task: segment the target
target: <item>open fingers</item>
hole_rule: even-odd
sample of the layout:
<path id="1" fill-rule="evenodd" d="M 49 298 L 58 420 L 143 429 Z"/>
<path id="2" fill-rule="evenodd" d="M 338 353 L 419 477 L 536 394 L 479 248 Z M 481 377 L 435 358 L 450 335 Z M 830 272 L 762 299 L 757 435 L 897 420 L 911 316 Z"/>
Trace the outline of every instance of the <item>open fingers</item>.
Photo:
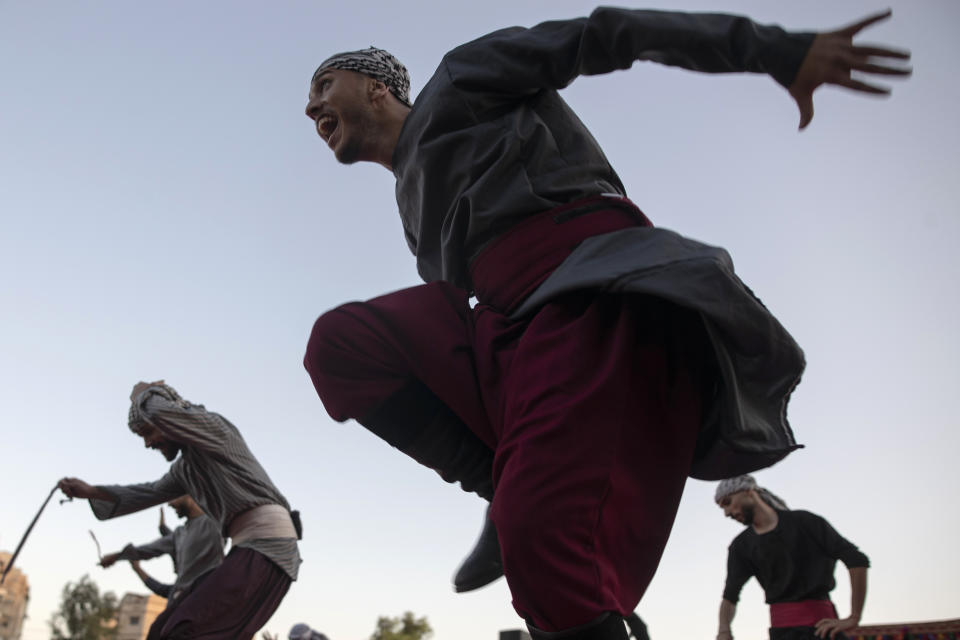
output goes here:
<path id="1" fill-rule="evenodd" d="M 871 84 L 852 78 L 840 78 L 831 83 L 856 91 L 878 95 L 887 95 L 891 92 L 890 88 Z"/>
<path id="2" fill-rule="evenodd" d="M 889 9 L 869 16 L 861 20 L 839 30 L 839 32 L 851 37 L 858 33 L 862 30 L 878 22 L 888 19 L 892 14 L 892 10 Z"/>
<path id="3" fill-rule="evenodd" d="M 860 56 L 881 57 L 898 59 L 903 60 L 909 60 L 911 56 L 911 52 L 907 51 L 872 45 L 850 45 L 850 53 Z"/>
<path id="4" fill-rule="evenodd" d="M 894 67 L 873 63 L 862 59 L 858 59 L 851 62 L 851 69 L 864 72 L 881 75 L 900 76 L 906 76 L 912 74 L 912 68 L 906 68 Z"/>

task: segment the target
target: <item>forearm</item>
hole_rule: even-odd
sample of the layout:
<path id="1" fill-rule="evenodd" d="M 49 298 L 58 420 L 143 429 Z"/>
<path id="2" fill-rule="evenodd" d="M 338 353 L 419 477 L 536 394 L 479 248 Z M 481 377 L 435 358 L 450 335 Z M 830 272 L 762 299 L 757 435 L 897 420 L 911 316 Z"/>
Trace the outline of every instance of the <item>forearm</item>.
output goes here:
<path id="1" fill-rule="evenodd" d="M 140 564 L 131 563 L 132 568 L 144 584 L 148 588 L 154 593 L 165 598 L 169 597 L 172 585 L 165 584 L 158 581 L 144 571 L 139 565 Z"/>
<path id="2" fill-rule="evenodd" d="M 116 557 L 120 560 L 148 560 L 163 555 L 174 555 L 175 549 L 172 534 L 143 545 L 127 544 Z"/>
<path id="3" fill-rule="evenodd" d="M 867 567 L 855 567 L 849 569 L 851 584 L 851 611 L 850 618 L 854 619 L 858 625 L 861 619 L 866 596 L 867 584 Z"/>
<path id="4" fill-rule="evenodd" d="M 76 498 L 93 500 L 114 501 L 114 496 L 102 487 L 91 485 L 78 478 L 70 477 L 65 477 L 58 482 L 57 486 L 69 499 Z"/>
<path id="5" fill-rule="evenodd" d="M 628 52 L 634 60 L 646 60 L 696 71 L 714 73 L 741 72 L 768 73 L 784 86 L 789 86 L 815 34 L 790 33 L 775 25 L 761 25 L 743 16 L 712 13 L 693 13 L 634 10 L 600 7 L 590 17 L 588 25 L 596 25 L 597 47 L 605 46 L 612 51 Z"/>
<path id="6" fill-rule="evenodd" d="M 100 520 L 108 519 L 136 512 L 163 503 L 186 493 L 176 480 L 168 473 L 158 481 L 133 485 L 125 485 L 99 486 L 95 488 L 106 493 L 106 499 L 90 499 L 90 506 L 95 516 Z"/>
<path id="7" fill-rule="evenodd" d="M 141 560 L 146 558 L 142 557 L 137 548 L 132 544 L 127 544 L 121 551 L 104 556 L 109 557 L 117 561 L 123 560 L 130 561 Z"/>
<path id="8" fill-rule="evenodd" d="M 173 585 L 162 583 L 144 573 L 142 580 L 145 585 L 149 589 L 155 594 L 164 598 L 169 598 L 172 590 Z"/>
<path id="9" fill-rule="evenodd" d="M 736 612 L 736 604 L 726 599 L 722 599 L 719 611 L 718 640 L 720 640 L 732 638 L 731 624 Z"/>
<path id="10" fill-rule="evenodd" d="M 792 82 L 814 37 L 814 33 L 790 33 L 777 26 L 760 25 L 745 17 L 721 14 L 689 13 L 599 7 L 588 17 L 571 20 L 546 22 L 529 29 L 504 29 L 462 46 L 447 54 L 445 61 L 454 83 L 491 88 L 508 93 L 528 93 L 543 88 L 562 89 L 579 75 L 597 75 L 631 67 L 635 61 L 650 61 L 697 71 L 714 73 L 735 72 L 767 73 L 785 87 Z"/>

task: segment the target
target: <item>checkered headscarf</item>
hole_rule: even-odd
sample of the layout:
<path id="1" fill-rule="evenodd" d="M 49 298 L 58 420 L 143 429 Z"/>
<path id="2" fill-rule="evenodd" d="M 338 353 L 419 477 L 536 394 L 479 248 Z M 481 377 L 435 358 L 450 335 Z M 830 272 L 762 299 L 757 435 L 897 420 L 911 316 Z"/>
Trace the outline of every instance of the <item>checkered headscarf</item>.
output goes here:
<path id="1" fill-rule="evenodd" d="M 318 75 L 328 69 L 338 69 L 357 72 L 383 82 L 395 97 L 407 106 L 411 106 L 410 97 L 410 77 L 408 71 L 400 61 L 387 51 L 372 47 L 363 50 L 339 53 L 330 57 L 321 64 L 314 73 L 311 84 L 315 81 Z"/>
<path id="2" fill-rule="evenodd" d="M 726 479 L 720 482 L 716 490 L 715 497 L 715 502 L 720 503 L 723 498 L 738 492 L 752 489 L 756 491 L 761 498 L 771 507 L 778 510 L 787 510 L 788 508 L 785 502 L 780 498 L 768 490 L 758 486 L 756 481 L 750 474 L 746 474 L 737 477 Z"/>
<path id="3" fill-rule="evenodd" d="M 195 406 L 185 400 L 168 384 L 154 384 L 141 394 L 141 398 L 145 399 L 147 395 L 158 395 L 182 408 L 189 408 Z M 139 404 L 135 401 L 131 403 L 128 415 L 128 426 L 132 429 L 148 422 L 142 414 Z"/>
<path id="4" fill-rule="evenodd" d="M 289 633 L 289 640 L 327 640 L 327 636 L 312 629 L 307 625 L 303 623 L 298 623 L 292 627 Z"/>

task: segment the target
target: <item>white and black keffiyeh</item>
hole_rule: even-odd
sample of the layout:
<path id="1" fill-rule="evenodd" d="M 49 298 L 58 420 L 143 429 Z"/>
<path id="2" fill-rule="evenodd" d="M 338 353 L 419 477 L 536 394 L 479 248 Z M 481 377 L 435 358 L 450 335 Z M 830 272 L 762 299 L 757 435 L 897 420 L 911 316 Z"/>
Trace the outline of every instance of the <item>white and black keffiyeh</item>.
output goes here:
<path id="1" fill-rule="evenodd" d="M 182 408 L 188 408 L 195 405 L 185 400 L 170 386 L 164 383 L 149 386 L 147 393 L 160 395 L 171 402 Z M 131 403 L 128 415 L 128 425 L 132 430 L 141 425 L 147 423 L 140 409 L 138 401 L 145 399 L 145 394 L 141 394 L 141 396 Z"/>
<path id="2" fill-rule="evenodd" d="M 387 51 L 373 47 L 361 50 L 339 53 L 330 57 L 319 66 L 313 75 L 311 85 L 323 71 L 330 69 L 338 69 L 357 72 L 383 82 L 395 97 L 407 106 L 411 106 L 410 97 L 410 77 L 408 71 L 400 61 Z"/>
<path id="3" fill-rule="evenodd" d="M 720 482 L 716 490 L 715 497 L 715 501 L 719 504 L 723 498 L 738 492 L 748 490 L 755 490 L 762 499 L 771 507 L 778 510 L 788 510 L 786 502 L 768 490 L 758 486 L 756 480 L 749 474 L 739 476 L 726 479 Z"/>

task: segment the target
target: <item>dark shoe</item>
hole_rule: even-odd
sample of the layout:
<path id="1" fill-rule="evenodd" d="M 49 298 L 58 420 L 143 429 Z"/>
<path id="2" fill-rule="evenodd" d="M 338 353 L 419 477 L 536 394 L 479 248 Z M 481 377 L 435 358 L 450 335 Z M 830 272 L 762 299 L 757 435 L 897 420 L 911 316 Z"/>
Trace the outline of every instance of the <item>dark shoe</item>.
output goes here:
<path id="1" fill-rule="evenodd" d="M 473 549 L 457 569 L 453 581 L 455 592 L 462 593 L 478 589 L 500 578 L 503 574 L 503 568 L 499 542 L 496 529 L 490 517 L 488 505 L 482 531 Z"/>
<path id="2" fill-rule="evenodd" d="M 628 637 L 623 617 L 614 613 L 606 613 L 595 620 L 582 626 L 555 632 L 546 632 L 527 624 L 532 640 L 628 640 Z"/>
<path id="3" fill-rule="evenodd" d="M 636 640 L 650 640 L 647 628 L 642 619 L 634 612 L 628 616 L 623 618 L 630 630 L 630 636 Z"/>
<path id="4" fill-rule="evenodd" d="M 370 415 L 359 421 L 368 429 L 391 445 L 423 465 L 435 470 L 445 482 L 459 483 L 464 491 L 475 493 L 489 502 L 493 497 L 492 468 L 494 452 L 469 429 L 465 423 L 422 383 L 413 380 L 391 397 Z M 503 573 L 499 544 L 494 526 L 487 518 L 479 539 L 474 548 L 457 570 L 454 579 L 454 588 L 458 593 L 477 589 L 499 578 Z"/>

